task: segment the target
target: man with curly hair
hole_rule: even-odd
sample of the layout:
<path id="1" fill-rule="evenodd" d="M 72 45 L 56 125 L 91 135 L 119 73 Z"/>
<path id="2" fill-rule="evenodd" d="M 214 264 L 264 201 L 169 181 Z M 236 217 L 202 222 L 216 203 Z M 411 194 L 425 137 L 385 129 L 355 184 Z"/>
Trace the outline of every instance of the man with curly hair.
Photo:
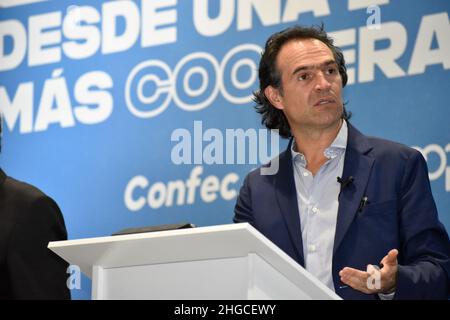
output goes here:
<path id="1" fill-rule="evenodd" d="M 449 297 L 450 285 L 450 241 L 443 225 L 439 222 L 437 210 L 431 191 L 426 162 L 418 151 L 398 143 L 363 135 L 351 124 L 343 102 L 342 91 L 348 81 L 343 53 L 321 27 L 309 27 L 295 26 L 274 34 L 267 40 L 259 67 L 260 90 L 255 93 L 256 110 L 262 115 L 262 122 L 268 129 L 277 129 L 282 137 L 291 139 L 288 148 L 278 156 L 279 170 L 273 175 L 262 174 L 261 168 L 247 175 L 236 203 L 234 221 L 250 223 L 327 286 L 345 299 L 445 299 Z M 374 283 L 371 278 L 377 273 L 380 282 Z"/>

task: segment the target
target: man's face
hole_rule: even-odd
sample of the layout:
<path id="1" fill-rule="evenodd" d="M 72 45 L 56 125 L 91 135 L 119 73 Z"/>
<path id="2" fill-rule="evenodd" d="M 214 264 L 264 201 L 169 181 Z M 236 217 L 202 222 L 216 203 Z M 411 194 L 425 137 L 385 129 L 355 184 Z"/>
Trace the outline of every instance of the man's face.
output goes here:
<path id="1" fill-rule="evenodd" d="M 332 51 L 322 42 L 316 39 L 296 39 L 288 42 L 282 47 L 277 57 L 276 66 L 281 75 L 282 90 L 269 86 L 265 91 L 266 96 L 275 107 L 283 111 L 288 120 L 291 129 L 297 128 L 312 129 L 326 129 L 336 126 L 339 122 L 343 111 L 342 96 L 342 81 Z"/>

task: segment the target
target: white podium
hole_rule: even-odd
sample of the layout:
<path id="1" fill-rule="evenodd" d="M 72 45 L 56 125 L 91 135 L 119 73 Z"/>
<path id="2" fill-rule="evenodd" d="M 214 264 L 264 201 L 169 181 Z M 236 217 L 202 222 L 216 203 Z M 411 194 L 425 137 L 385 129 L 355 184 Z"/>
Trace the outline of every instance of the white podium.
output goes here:
<path id="1" fill-rule="evenodd" d="M 246 223 L 187 229 L 64 241 L 50 242 L 48 247 L 71 264 L 79 266 L 82 272 L 92 279 L 92 299 L 180 299 L 185 300 L 240 299 L 341 299 L 335 293 L 310 274 L 280 249 L 250 225 Z"/>

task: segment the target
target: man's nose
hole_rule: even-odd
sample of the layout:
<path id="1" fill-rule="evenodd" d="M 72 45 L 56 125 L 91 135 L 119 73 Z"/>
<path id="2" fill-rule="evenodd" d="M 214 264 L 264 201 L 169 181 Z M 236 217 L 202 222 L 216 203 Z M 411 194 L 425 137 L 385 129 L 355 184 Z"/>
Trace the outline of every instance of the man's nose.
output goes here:
<path id="1" fill-rule="evenodd" d="M 325 75 L 322 71 L 319 71 L 316 75 L 316 79 L 315 90 L 318 91 L 326 91 L 330 89 L 331 88 L 331 84 L 328 80 Z"/>

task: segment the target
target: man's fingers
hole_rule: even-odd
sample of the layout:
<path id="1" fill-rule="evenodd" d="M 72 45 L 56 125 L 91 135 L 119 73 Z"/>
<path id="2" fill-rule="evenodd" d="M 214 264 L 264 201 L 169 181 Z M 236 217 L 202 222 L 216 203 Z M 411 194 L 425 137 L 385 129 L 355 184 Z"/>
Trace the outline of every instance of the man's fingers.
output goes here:
<path id="1" fill-rule="evenodd" d="M 365 272 L 352 268 L 346 267 L 340 271 L 339 275 L 340 275 L 342 279 L 366 279 L 368 275 L 367 276 L 367 272 Z"/>
<path id="2" fill-rule="evenodd" d="M 360 270 L 348 267 L 344 267 L 339 273 L 340 276 L 349 277 L 357 276 L 361 276 L 366 274 L 367 273 Z"/>
<path id="3" fill-rule="evenodd" d="M 388 254 L 381 260 L 381 264 L 384 266 L 388 265 L 389 266 L 396 266 L 398 262 L 397 261 L 398 251 L 397 249 L 393 249 L 388 252 Z"/>
<path id="4" fill-rule="evenodd" d="M 393 249 L 389 251 L 388 255 L 388 259 L 394 263 L 396 264 L 397 263 L 397 259 L 398 253 L 399 253 L 397 249 Z"/>
<path id="5" fill-rule="evenodd" d="M 384 264 L 384 268 L 381 269 L 381 276 L 383 280 L 382 283 L 382 292 L 390 292 L 395 290 L 397 278 L 398 266 L 398 259 L 397 261 L 398 253 L 398 249 L 393 249 L 388 252 L 388 254 L 383 258 L 382 263 Z"/>
<path id="6" fill-rule="evenodd" d="M 353 268 L 346 267 L 339 272 L 339 274 L 342 282 L 357 290 L 364 292 L 368 292 L 367 281 L 369 274 L 366 272 L 358 270 Z"/>

